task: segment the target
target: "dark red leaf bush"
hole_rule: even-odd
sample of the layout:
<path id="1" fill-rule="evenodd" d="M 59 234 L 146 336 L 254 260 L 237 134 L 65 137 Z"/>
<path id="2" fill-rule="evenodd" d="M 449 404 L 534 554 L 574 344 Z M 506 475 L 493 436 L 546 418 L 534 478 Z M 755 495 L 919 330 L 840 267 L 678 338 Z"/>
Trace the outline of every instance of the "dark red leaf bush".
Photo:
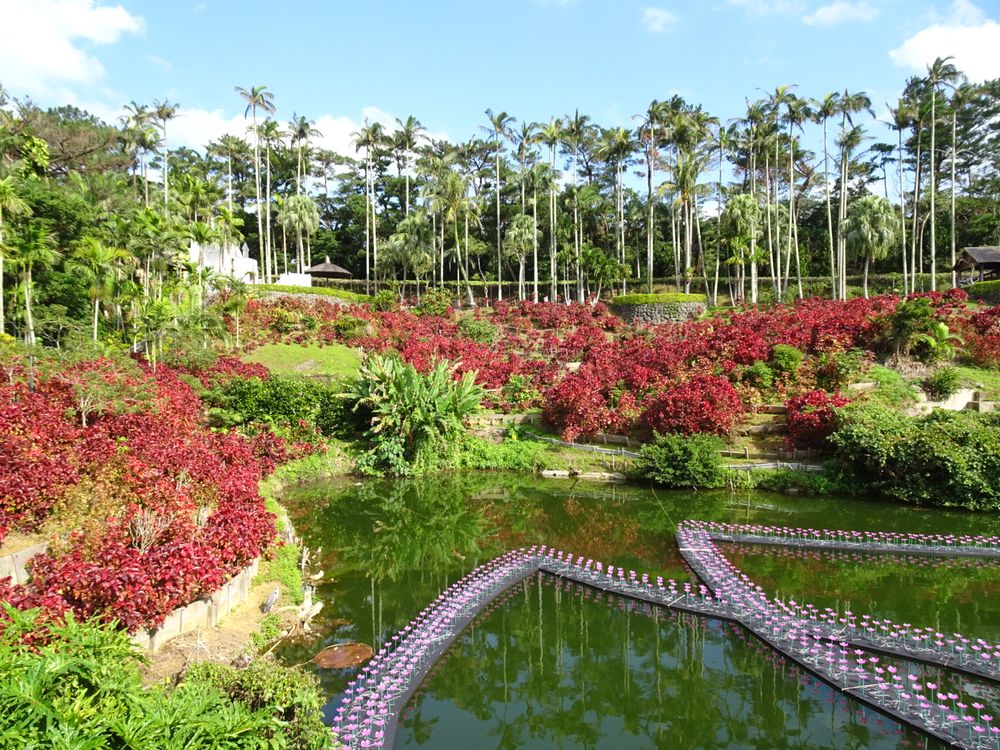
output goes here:
<path id="1" fill-rule="evenodd" d="M 806 448 L 823 449 L 828 447 L 828 439 L 836 427 L 836 409 L 845 406 L 850 400 L 838 394 L 829 394 L 821 390 L 813 390 L 789 399 L 786 403 L 787 433 L 784 446 L 789 449 L 802 449 Z"/>
<path id="2" fill-rule="evenodd" d="M 743 412 L 742 402 L 734 386 L 725 378 L 713 375 L 697 375 L 688 380 L 678 383 L 661 393 L 654 395 L 645 402 L 641 421 L 648 429 L 661 433 L 674 433 L 685 434 L 704 433 L 720 435 L 726 434 L 733 428 Z"/>

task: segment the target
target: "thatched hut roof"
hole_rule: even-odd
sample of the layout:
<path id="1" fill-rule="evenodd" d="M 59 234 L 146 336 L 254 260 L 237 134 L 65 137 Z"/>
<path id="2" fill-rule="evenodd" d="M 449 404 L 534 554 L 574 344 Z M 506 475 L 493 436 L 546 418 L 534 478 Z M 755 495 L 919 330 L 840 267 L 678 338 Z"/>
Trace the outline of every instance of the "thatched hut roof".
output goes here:
<path id="1" fill-rule="evenodd" d="M 352 278 L 352 273 L 340 266 L 330 262 L 329 257 L 326 257 L 324 262 L 310 267 L 305 271 L 311 276 L 322 278 L 338 278 L 343 279 Z"/>

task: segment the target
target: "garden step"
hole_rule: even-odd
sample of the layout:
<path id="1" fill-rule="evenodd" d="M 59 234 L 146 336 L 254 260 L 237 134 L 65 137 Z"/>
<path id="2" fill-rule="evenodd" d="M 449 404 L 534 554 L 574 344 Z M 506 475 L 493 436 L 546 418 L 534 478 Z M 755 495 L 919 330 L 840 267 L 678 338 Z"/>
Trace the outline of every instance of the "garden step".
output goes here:
<path id="1" fill-rule="evenodd" d="M 997 411 L 997 403 L 993 401 L 978 400 L 967 403 L 965 409 L 979 413 L 989 413 Z"/>
<path id="2" fill-rule="evenodd" d="M 776 422 L 760 424 L 749 426 L 737 427 L 737 434 L 741 436 L 757 436 L 785 434 L 787 430 L 786 424 Z"/>
<path id="3" fill-rule="evenodd" d="M 767 404 L 759 407 L 757 411 L 760 414 L 783 415 L 787 413 L 787 407 L 783 404 Z"/>

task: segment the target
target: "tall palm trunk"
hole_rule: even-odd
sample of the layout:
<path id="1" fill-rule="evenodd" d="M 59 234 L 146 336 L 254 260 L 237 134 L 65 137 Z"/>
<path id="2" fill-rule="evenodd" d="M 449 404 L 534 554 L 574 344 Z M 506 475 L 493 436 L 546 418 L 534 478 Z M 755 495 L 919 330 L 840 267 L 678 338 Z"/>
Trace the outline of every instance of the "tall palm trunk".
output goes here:
<path id="1" fill-rule="evenodd" d="M 756 221 L 751 226 L 750 249 L 751 300 L 751 304 L 758 304 L 759 290 L 757 258 L 757 243 L 756 238 L 757 232 Z M 750 169 L 751 195 L 756 203 L 757 199 L 756 184 L 756 153 L 752 129 L 751 127 L 750 146 L 750 157 L 749 155 Z"/>
<path id="2" fill-rule="evenodd" d="M 951 287 L 956 289 L 957 285 L 957 274 L 955 267 L 957 261 L 956 252 L 956 183 L 957 127 L 957 110 L 953 106 L 952 117 L 952 137 L 951 160 L 951 224 L 950 228 L 951 242 Z"/>
<path id="3" fill-rule="evenodd" d="M 164 216 L 169 215 L 169 154 L 167 137 L 166 120 L 162 120 L 163 146 L 163 167 L 164 189 Z"/>
<path id="4" fill-rule="evenodd" d="M 829 179 L 828 121 L 828 117 L 823 116 L 824 176 L 824 185 L 826 205 L 831 282 L 831 295 L 833 299 L 837 299 L 837 282 L 838 274 L 834 246 L 834 238 L 832 214 L 832 203 Z"/>
<path id="5" fill-rule="evenodd" d="M 252 107 L 252 117 L 254 136 L 254 163 L 255 185 L 256 210 L 258 229 L 258 241 L 261 269 L 261 273 L 263 273 L 266 251 L 263 215 L 261 200 L 260 157 L 259 146 L 260 136 L 257 124 L 256 115 L 256 106 Z"/>
<path id="6" fill-rule="evenodd" d="M 917 134 L 916 165 L 914 192 L 911 243 L 911 271 L 912 277 L 911 292 L 917 292 L 918 256 L 918 249 L 922 253 L 922 248 L 918 248 L 918 223 L 919 205 L 922 182 L 922 170 L 920 140 L 920 133 L 923 124 L 918 122 Z M 922 266 L 922 256 L 918 263 Z"/>
<path id="7" fill-rule="evenodd" d="M 538 225 L 537 221 L 538 217 L 537 206 L 537 181 L 533 180 L 533 189 L 532 208 L 534 229 L 533 234 L 533 288 L 532 301 L 537 303 L 539 299 L 539 279 L 538 256 Z"/>
<path id="8" fill-rule="evenodd" d="M 903 292 L 904 296 L 908 294 L 910 286 L 908 275 L 907 250 L 906 221 L 906 194 L 904 186 L 903 152 L 902 135 L 902 126 L 898 131 L 898 175 L 899 181 L 901 232 L 901 249 L 903 284 Z"/>
<path id="9" fill-rule="evenodd" d="M 266 149 L 266 195 L 265 208 L 266 262 L 265 279 L 269 284 L 273 279 L 273 273 L 275 265 L 272 253 L 271 228 L 271 177 L 270 142 L 269 140 Z"/>
<path id="10" fill-rule="evenodd" d="M 370 184 L 370 161 L 367 156 L 368 147 L 366 147 L 365 178 L 365 286 L 366 294 L 370 294 L 371 268 L 370 258 L 371 240 L 370 233 L 371 215 Z M 302 260 L 300 256 L 300 269 Z"/>
<path id="11" fill-rule="evenodd" d="M 550 146 L 550 165 L 552 173 L 549 193 L 550 207 L 550 301 L 555 302 L 558 295 L 557 245 L 557 225 L 556 206 L 557 208 L 555 175 L 556 153 L 555 141 Z"/>
<path id="12" fill-rule="evenodd" d="M 930 291 L 936 291 L 936 257 L 935 198 L 937 190 L 936 181 L 936 106 L 937 90 L 935 85 L 931 92 L 931 134 L 929 176 L 930 180 L 930 270 L 931 277 L 930 282 Z"/>
<path id="13" fill-rule="evenodd" d="M 500 188 L 500 158 L 501 148 L 499 130 L 496 130 L 495 180 L 496 179 L 495 191 L 496 213 L 496 231 L 497 253 L 498 264 L 497 269 L 497 301 L 503 300 L 503 292 L 502 285 L 503 281 L 502 262 L 501 229 Z"/>
<path id="14" fill-rule="evenodd" d="M 32 264 L 29 260 L 25 267 L 24 290 L 25 311 L 26 333 L 26 342 L 30 347 L 36 343 L 32 307 Z"/>
<path id="15" fill-rule="evenodd" d="M 647 151 L 647 201 L 648 205 L 646 269 L 647 275 L 647 292 L 652 294 L 653 274 L 654 239 L 655 231 L 655 207 L 653 195 L 654 183 L 656 131 L 655 125 L 651 123 L 650 128 L 650 141 Z"/>

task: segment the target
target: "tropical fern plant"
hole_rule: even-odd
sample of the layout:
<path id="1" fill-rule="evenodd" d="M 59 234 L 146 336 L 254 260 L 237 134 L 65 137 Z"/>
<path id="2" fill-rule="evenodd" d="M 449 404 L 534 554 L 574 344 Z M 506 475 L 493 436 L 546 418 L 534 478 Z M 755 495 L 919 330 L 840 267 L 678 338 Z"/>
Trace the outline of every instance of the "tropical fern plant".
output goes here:
<path id="1" fill-rule="evenodd" d="M 467 372 L 455 379 L 458 365 L 439 360 L 427 374 L 420 373 L 411 365 L 389 356 L 373 355 L 363 365 L 343 396 L 352 404 L 352 409 L 365 424 L 369 449 L 359 459 L 359 468 L 366 473 L 377 474 L 408 475 L 427 472 L 446 465 L 454 452 L 455 439 L 464 431 L 464 418 L 478 410 L 483 394 L 482 388 L 475 384 L 475 372 Z"/>

